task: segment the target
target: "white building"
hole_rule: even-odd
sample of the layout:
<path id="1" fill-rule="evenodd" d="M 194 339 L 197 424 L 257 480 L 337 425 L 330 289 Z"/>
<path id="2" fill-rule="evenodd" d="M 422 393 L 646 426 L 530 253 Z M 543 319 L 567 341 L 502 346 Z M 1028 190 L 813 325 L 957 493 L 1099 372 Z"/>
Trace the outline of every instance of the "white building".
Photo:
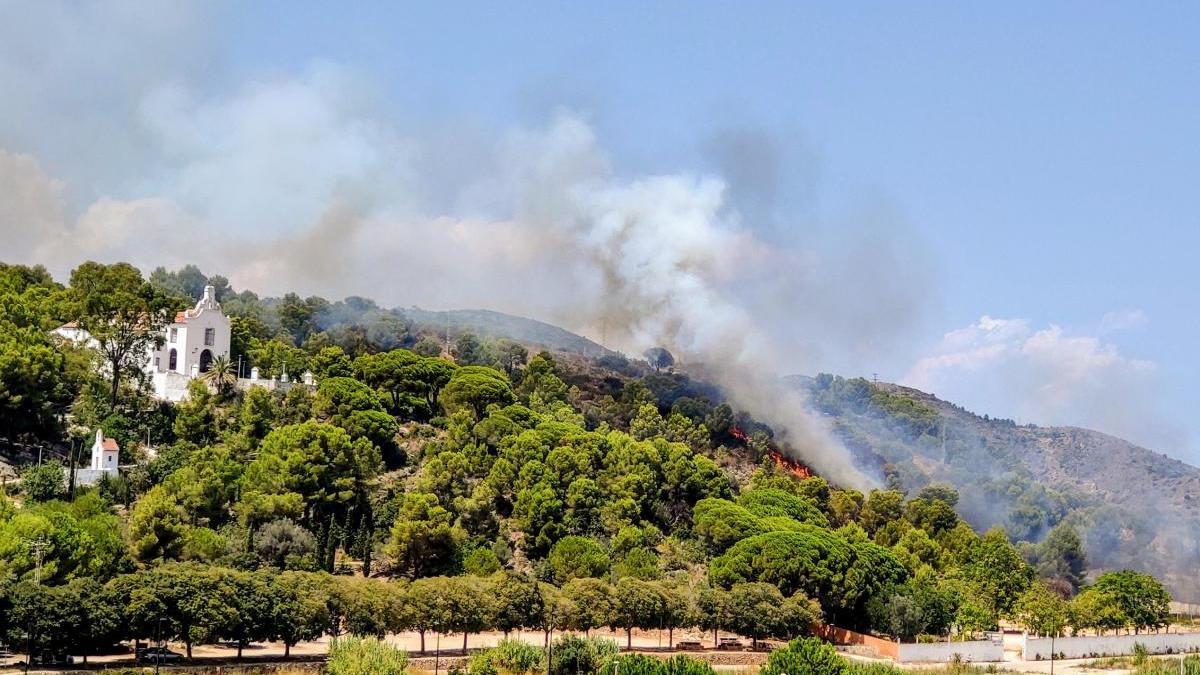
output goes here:
<path id="1" fill-rule="evenodd" d="M 75 478 L 78 485 L 95 485 L 105 474 L 113 478 L 118 476 L 119 453 L 119 446 L 115 439 L 105 437 L 102 430 L 98 428 L 92 448 L 90 466 L 85 469 L 77 469 Z M 69 468 L 64 471 L 69 472 Z"/>
<path id="2" fill-rule="evenodd" d="M 206 372 L 217 357 L 230 358 L 231 324 L 215 297 L 214 286 L 206 286 L 203 295 L 193 308 L 177 313 L 172 322 L 164 328 L 162 346 L 149 348 L 141 367 L 150 378 L 155 396 L 162 400 L 178 402 L 186 398 L 189 383 L 201 373 Z M 299 382 L 292 382 L 285 371 L 281 378 L 259 379 L 258 368 L 251 368 L 250 378 L 242 378 L 239 371 L 237 385 L 241 390 L 253 386 L 260 386 L 272 391 L 285 391 L 298 383 L 312 389 L 316 385 L 311 372 L 303 373 Z M 54 333 L 73 342 L 98 348 L 98 342 L 85 331 L 72 322 L 55 329 Z"/>
<path id="3" fill-rule="evenodd" d="M 211 286 L 206 286 L 202 297 L 193 308 L 177 313 L 173 321 L 164 329 L 165 339 L 160 349 L 152 351 L 148 365 L 151 372 L 157 373 L 172 372 L 187 375 L 193 375 L 207 371 L 213 360 L 219 356 L 229 357 L 231 337 L 230 321 L 224 314 L 215 297 L 215 289 Z"/>
<path id="4" fill-rule="evenodd" d="M 230 358 L 231 324 L 215 297 L 214 286 L 206 286 L 203 295 L 193 308 L 177 313 L 172 322 L 164 328 L 162 346 L 158 348 L 151 346 L 140 367 L 150 376 L 156 397 L 177 402 L 186 396 L 188 381 L 206 371 L 217 357 Z M 55 333 L 71 341 L 98 347 L 96 340 L 72 322 L 56 328 Z"/>

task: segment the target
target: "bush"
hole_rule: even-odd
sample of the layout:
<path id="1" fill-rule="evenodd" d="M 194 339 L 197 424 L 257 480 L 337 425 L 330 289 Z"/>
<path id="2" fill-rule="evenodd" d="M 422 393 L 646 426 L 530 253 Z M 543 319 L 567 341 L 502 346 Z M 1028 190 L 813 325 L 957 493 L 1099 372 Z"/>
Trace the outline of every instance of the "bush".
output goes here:
<path id="1" fill-rule="evenodd" d="M 496 675 L 500 673 L 507 675 L 519 675 L 540 671 L 544 660 L 543 650 L 537 647 L 521 641 L 505 639 L 495 647 L 473 655 L 468 662 L 468 672 L 472 675 Z"/>
<path id="2" fill-rule="evenodd" d="M 629 654 L 609 660 L 598 672 L 604 675 L 714 675 L 714 670 L 709 663 L 683 655 L 677 655 L 665 661 L 639 654 Z"/>
<path id="3" fill-rule="evenodd" d="M 1134 665 L 1140 666 L 1146 663 L 1149 657 L 1149 654 L 1146 646 L 1141 643 L 1135 643 L 1133 649 L 1133 661 Z"/>
<path id="4" fill-rule="evenodd" d="M 331 640 L 326 671 L 328 675 L 402 675 L 406 672 L 407 658 L 406 653 L 373 637 L 362 638 L 354 637 L 344 637 Z"/>
<path id="5" fill-rule="evenodd" d="M 714 675 L 714 671 L 712 667 L 708 662 L 689 657 L 685 655 L 675 655 L 665 663 L 665 673 L 669 675 Z"/>
<path id="6" fill-rule="evenodd" d="M 586 638 L 568 635 L 554 642 L 550 662 L 550 675 L 577 675 L 581 673 L 598 673 L 605 664 L 619 653 L 618 643 L 612 640 L 597 638 Z"/>
<path id="7" fill-rule="evenodd" d="M 767 664 L 760 670 L 760 675 L 848 675 L 850 671 L 847 661 L 838 655 L 833 647 L 816 638 L 801 638 L 792 641 L 787 646 L 773 651 L 769 656 Z"/>
<path id="8" fill-rule="evenodd" d="M 605 664 L 600 672 L 604 675 L 666 675 L 665 664 L 660 660 L 640 654 L 628 654 L 610 660 Z"/>

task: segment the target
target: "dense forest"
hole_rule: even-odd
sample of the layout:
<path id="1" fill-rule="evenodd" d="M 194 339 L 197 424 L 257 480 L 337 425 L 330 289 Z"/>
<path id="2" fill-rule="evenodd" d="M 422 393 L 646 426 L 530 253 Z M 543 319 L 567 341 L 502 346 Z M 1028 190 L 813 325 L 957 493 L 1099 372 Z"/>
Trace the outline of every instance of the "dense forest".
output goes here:
<path id="1" fill-rule="evenodd" d="M 817 621 L 902 638 L 972 635 L 1010 619 L 1036 632 L 1157 628 L 1167 623 L 1167 594 L 1153 577 L 1133 571 L 1109 572 L 1089 581 L 1079 535 L 1065 522 L 1020 551 L 1000 528 L 977 534 L 956 512 L 960 494 L 943 483 L 862 492 L 789 470 L 776 453 L 803 458 L 805 448 L 778 448 L 769 428 L 656 352 L 654 363 L 613 354 L 594 356 L 536 351 L 515 340 L 418 331 L 402 314 L 364 299 L 263 298 L 192 268 L 143 275 L 132 266 L 84 263 L 61 285 L 40 268 L 0 264 L 0 451 L 22 470 L 19 487 L 0 497 L 0 637 L 11 645 L 87 654 L 122 640 L 167 637 L 187 643 L 282 641 L 289 645 L 325 634 L 379 635 L 406 630 L 467 635 L 484 630 L 588 631 L 598 627 L 729 630 L 754 639 L 804 636 Z M 177 406 L 151 397 L 136 360 L 170 315 L 190 304 L 211 283 L 233 325 L 232 353 L 191 383 L 188 398 Z M 64 477 L 97 427 L 120 442 L 124 469 L 120 477 L 83 489 Z M 252 365 L 266 377 L 312 371 L 316 386 L 292 386 L 285 395 L 238 383 Z M 50 331 L 68 320 L 88 327 L 103 347 L 92 350 L 62 342 Z M 904 406 L 861 382 L 863 405 Z M 911 405 L 901 412 L 923 429 L 937 422 Z"/>

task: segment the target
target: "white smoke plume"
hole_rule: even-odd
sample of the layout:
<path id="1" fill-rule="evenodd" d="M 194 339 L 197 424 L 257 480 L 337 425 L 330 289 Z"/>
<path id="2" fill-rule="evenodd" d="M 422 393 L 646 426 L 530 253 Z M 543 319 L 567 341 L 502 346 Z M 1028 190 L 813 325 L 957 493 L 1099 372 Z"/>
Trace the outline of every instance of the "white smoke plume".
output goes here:
<path id="1" fill-rule="evenodd" d="M 0 4 L 0 88 L 22 103 L 0 109 L 0 260 L 46 264 L 61 279 L 82 260 L 127 260 L 147 269 L 188 263 L 228 276 L 235 286 L 270 295 L 290 291 L 335 298 L 354 293 L 391 305 L 482 307 L 545 319 L 639 354 L 646 346 L 669 347 L 679 359 L 705 365 L 735 401 L 777 428 L 802 459 L 835 480 L 860 486 L 867 482 L 802 399 L 781 388 L 777 376 L 820 369 L 846 371 L 846 365 L 884 354 L 921 311 L 916 299 L 928 293 L 907 257 L 889 244 L 905 236 L 857 214 L 823 224 L 829 231 L 852 232 L 850 246 L 817 244 L 812 221 L 782 216 L 780 195 L 815 192 L 806 154 L 802 186 L 792 181 L 779 141 L 764 130 L 725 125 L 703 148 L 713 161 L 709 173 L 624 176 L 601 148 L 585 112 L 561 111 L 530 126 L 495 130 L 458 122 L 415 122 L 391 107 L 371 79 L 335 63 L 317 61 L 298 71 L 234 76 L 214 48 L 213 17 L 221 12 L 209 5 L 129 0 L 117 3 L 50 1 L 27 7 Z"/>

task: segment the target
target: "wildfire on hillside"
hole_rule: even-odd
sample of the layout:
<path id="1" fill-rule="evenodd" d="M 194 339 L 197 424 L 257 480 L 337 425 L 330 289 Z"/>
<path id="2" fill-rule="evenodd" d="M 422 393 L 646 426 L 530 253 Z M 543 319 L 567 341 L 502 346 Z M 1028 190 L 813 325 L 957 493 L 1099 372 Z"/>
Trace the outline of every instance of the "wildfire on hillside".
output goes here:
<path id="1" fill-rule="evenodd" d="M 772 448 L 771 453 L 772 458 L 777 468 L 786 471 L 801 480 L 809 478 L 813 475 L 811 471 L 808 467 L 785 456 L 778 449 Z"/>
<path id="2" fill-rule="evenodd" d="M 788 457 L 777 447 L 772 443 L 770 446 L 770 454 L 777 468 L 783 471 L 785 471 L 802 480 L 813 476 L 813 472 L 806 465 Z M 749 438 L 743 430 L 736 426 L 730 427 L 730 435 L 744 443 L 748 443 Z"/>

